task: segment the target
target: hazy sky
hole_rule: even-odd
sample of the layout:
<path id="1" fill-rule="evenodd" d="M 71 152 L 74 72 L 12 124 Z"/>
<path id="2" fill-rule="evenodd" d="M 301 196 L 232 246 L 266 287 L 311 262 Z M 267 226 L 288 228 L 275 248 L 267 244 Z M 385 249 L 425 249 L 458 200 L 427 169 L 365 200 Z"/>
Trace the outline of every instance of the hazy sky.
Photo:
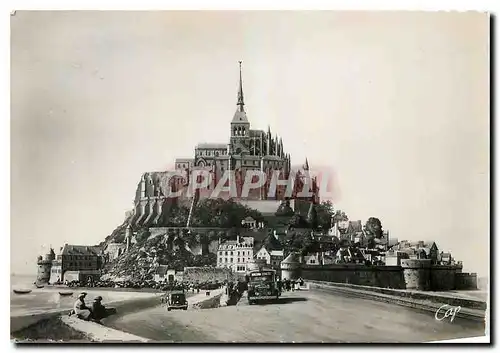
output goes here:
<path id="1" fill-rule="evenodd" d="M 228 142 L 230 122 L 235 110 L 239 60 L 243 60 L 243 74 L 246 109 L 252 128 L 270 129 L 282 136 L 285 148 L 292 156 L 292 164 L 302 163 L 306 155 L 312 167 L 328 166 L 336 170 L 339 192 L 335 204 L 354 220 L 377 216 L 393 238 L 416 240 L 435 240 L 444 251 L 451 250 L 456 258 L 464 261 L 464 269 L 487 275 L 489 259 L 489 24 L 487 15 L 477 13 L 289 12 L 18 12 L 11 19 L 11 200 L 11 272 L 36 273 L 36 256 L 51 244 L 57 249 L 65 243 L 96 244 L 122 222 L 126 211 L 132 208 L 135 189 L 142 172 L 170 169 L 175 157 L 192 157 L 197 142 Z"/>

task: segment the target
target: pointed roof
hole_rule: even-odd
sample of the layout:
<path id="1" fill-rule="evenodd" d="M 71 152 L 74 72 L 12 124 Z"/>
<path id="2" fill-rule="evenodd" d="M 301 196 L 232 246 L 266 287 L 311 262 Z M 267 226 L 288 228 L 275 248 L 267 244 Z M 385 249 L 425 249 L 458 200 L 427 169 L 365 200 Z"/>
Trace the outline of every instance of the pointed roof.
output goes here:
<path id="1" fill-rule="evenodd" d="M 242 111 L 244 111 L 244 101 L 242 83 L 242 72 L 241 67 L 242 61 L 239 61 L 239 68 L 240 72 L 239 83 L 238 97 L 237 104 L 239 106 L 239 110 Z"/>
<path id="2" fill-rule="evenodd" d="M 238 122 L 248 123 L 248 119 L 246 115 L 246 113 L 244 109 L 244 100 L 242 84 L 242 76 L 241 65 L 242 61 L 239 61 L 240 75 L 239 81 L 239 85 L 237 99 L 237 106 L 238 106 L 237 110 L 234 115 L 232 121 L 233 123 Z"/>
<path id="3" fill-rule="evenodd" d="M 308 171 L 309 169 L 309 165 L 307 157 L 306 158 L 305 163 L 303 167 L 304 170 Z"/>
<path id="4" fill-rule="evenodd" d="M 298 253 L 292 252 L 280 263 L 285 264 L 300 264 L 300 256 Z"/>

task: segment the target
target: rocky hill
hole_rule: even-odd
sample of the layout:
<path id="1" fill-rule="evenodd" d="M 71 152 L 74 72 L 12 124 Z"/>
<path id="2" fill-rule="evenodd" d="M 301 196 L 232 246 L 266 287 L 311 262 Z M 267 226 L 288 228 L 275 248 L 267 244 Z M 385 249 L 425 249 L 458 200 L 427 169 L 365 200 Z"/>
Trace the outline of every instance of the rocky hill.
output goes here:
<path id="1" fill-rule="evenodd" d="M 123 254 L 118 259 L 105 265 L 105 274 L 112 278 L 123 277 L 144 280 L 152 279 L 159 265 L 165 265 L 180 270 L 186 267 L 216 265 L 216 257 L 215 250 L 219 242 L 231 239 L 236 239 L 237 235 L 249 230 L 241 229 L 241 220 L 249 216 L 258 221 L 264 219 L 259 212 L 232 201 L 206 199 L 198 202 L 193 211 L 192 224 L 192 232 L 182 226 L 186 224 L 188 211 L 182 206 L 173 208 L 169 218 L 169 227 L 154 229 L 153 234 L 149 228 L 132 228 L 135 235 L 135 242 L 130 246 L 129 251 Z M 125 239 L 125 230 L 132 216 L 130 215 L 99 245 L 104 248 L 111 243 L 123 243 Z"/>

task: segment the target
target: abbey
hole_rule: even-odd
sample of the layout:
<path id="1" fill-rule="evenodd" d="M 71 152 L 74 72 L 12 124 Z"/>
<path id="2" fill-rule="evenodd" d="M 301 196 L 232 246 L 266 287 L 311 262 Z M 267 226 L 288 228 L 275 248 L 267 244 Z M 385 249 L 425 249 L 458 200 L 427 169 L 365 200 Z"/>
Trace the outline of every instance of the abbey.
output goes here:
<path id="1" fill-rule="evenodd" d="M 245 109 L 242 74 L 240 60 L 239 65 L 239 81 L 237 95 L 236 110 L 229 124 L 229 140 L 225 143 L 201 143 L 194 147 L 194 155 L 189 158 L 179 158 L 175 160 L 175 170 L 144 173 L 137 185 L 134 212 L 131 223 L 137 225 L 152 226 L 163 223 L 172 201 L 168 196 L 167 188 L 172 192 L 188 190 L 192 172 L 200 169 L 211 172 L 212 180 L 204 195 L 197 195 L 202 198 L 208 197 L 227 171 L 233 171 L 240 187 L 247 172 L 253 170 L 262 172 L 269 176 L 262 187 L 251 191 L 246 200 L 268 200 L 268 190 L 272 173 L 279 172 L 280 179 L 287 179 L 292 171 L 290 154 L 285 152 L 282 139 L 272 134 L 269 126 L 267 130 L 252 129 Z M 299 170 L 297 175 L 294 179 L 293 191 L 291 199 L 297 199 L 297 192 L 302 191 L 305 184 L 310 181 L 305 181 L 304 175 Z M 278 186 L 272 200 L 277 201 L 285 199 L 286 191 L 286 186 Z M 302 167 L 302 172 L 310 169 L 307 160 Z M 310 190 L 315 190 L 315 179 L 310 179 L 311 184 Z M 189 198 L 190 194 L 182 193 L 181 199 Z M 318 201 L 309 199 L 307 201 Z"/>
<path id="2" fill-rule="evenodd" d="M 196 167 L 201 168 L 207 167 L 214 173 L 215 183 L 220 179 L 225 170 L 232 170 L 240 172 L 244 175 L 247 170 L 258 170 L 266 172 L 273 170 L 281 170 L 285 175 L 290 172 L 291 166 L 290 155 L 285 153 L 282 139 L 271 133 L 270 128 L 266 131 L 252 129 L 245 108 L 241 68 L 241 61 L 240 63 L 240 70 L 239 85 L 237 97 L 237 108 L 231 121 L 230 126 L 230 137 L 228 143 L 203 143 L 196 146 L 194 152 L 194 158 L 178 159 L 175 162 L 176 169 L 188 171 Z"/>

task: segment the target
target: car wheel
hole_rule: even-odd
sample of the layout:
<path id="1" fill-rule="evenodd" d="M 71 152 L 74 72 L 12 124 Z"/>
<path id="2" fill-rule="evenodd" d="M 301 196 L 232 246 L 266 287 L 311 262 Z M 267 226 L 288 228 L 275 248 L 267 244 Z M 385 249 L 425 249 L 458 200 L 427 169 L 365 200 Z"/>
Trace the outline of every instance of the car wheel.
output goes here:
<path id="1" fill-rule="evenodd" d="M 167 311 L 171 311 L 171 308 L 167 308 Z"/>

